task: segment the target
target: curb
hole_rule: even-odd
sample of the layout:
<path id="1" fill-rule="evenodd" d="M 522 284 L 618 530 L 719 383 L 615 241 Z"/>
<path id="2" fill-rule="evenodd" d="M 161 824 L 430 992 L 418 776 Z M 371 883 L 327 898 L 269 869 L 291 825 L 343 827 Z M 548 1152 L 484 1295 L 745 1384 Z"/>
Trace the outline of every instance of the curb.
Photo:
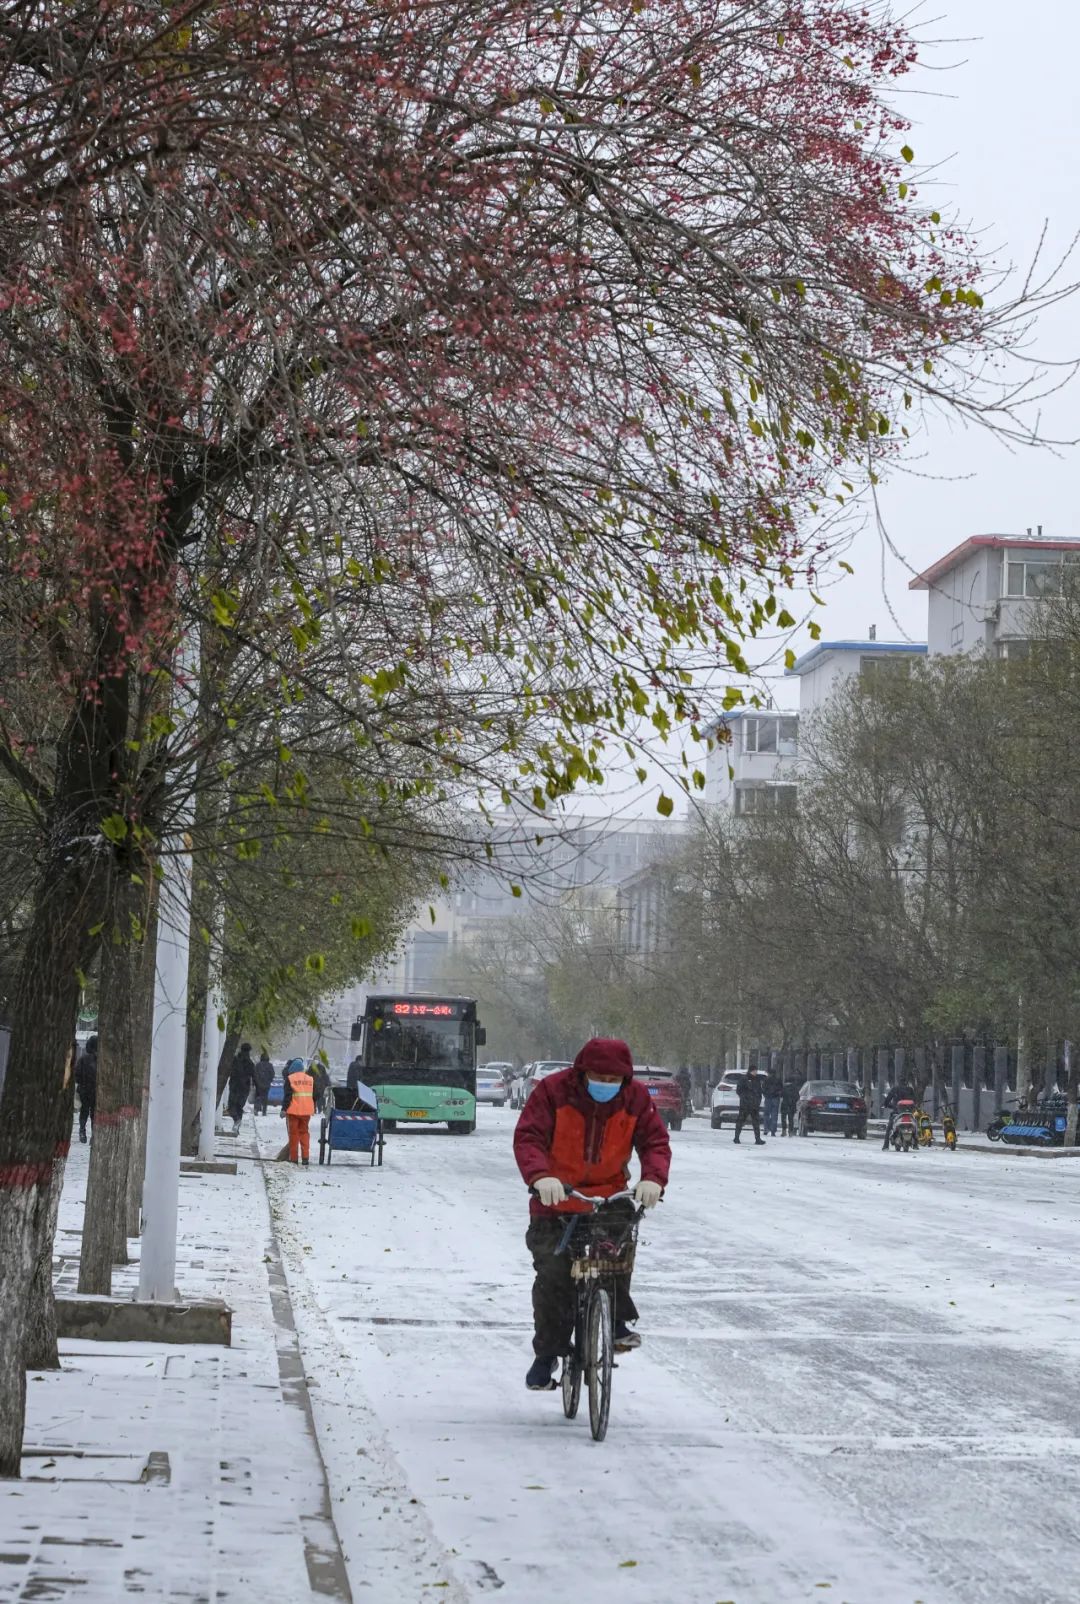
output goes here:
<path id="1" fill-rule="evenodd" d="M 278 1336 L 277 1349 L 280 1385 L 284 1401 L 301 1411 L 318 1465 L 320 1480 L 318 1506 L 311 1515 L 301 1516 L 306 1564 L 312 1593 L 352 1604 L 353 1597 L 346 1564 L 332 1509 L 327 1471 L 316 1429 L 306 1373 L 299 1344 L 294 1314 L 285 1271 L 274 1229 L 273 1213 L 266 1184 L 265 1162 L 256 1155 L 261 1170 L 268 1211 L 270 1262 L 267 1267 L 270 1296 Z"/>

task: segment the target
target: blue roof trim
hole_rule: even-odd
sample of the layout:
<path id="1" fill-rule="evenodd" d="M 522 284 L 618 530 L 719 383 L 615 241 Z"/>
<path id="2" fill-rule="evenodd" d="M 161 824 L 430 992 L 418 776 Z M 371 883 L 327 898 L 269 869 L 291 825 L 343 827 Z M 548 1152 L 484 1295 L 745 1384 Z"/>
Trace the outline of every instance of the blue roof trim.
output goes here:
<path id="1" fill-rule="evenodd" d="M 796 661 L 792 667 L 785 670 L 786 675 L 800 676 L 811 669 L 823 655 L 829 652 L 858 652 L 873 655 L 889 654 L 926 655 L 928 650 L 927 643 L 867 641 L 830 641 L 820 642 Z"/>

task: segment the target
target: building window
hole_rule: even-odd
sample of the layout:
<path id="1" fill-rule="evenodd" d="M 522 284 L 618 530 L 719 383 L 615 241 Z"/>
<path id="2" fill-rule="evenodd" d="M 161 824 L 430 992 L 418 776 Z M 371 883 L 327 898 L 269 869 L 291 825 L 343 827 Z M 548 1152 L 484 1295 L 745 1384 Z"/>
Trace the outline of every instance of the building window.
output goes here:
<path id="1" fill-rule="evenodd" d="M 1010 556 L 1005 565 L 1005 596 L 1011 598 L 1037 598 L 1061 593 L 1063 565 L 1059 558 L 1049 559 L 1044 558 L 1028 560 Z"/>
<path id="2" fill-rule="evenodd" d="M 897 654 L 895 655 L 861 656 L 859 668 L 860 678 L 864 684 L 871 688 L 884 677 L 894 678 L 909 674 L 912 659 L 909 655 Z"/>
<path id="3" fill-rule="evenodd" d="M 1014 661 L 1030 658 L 1031 648 L 1031 641 L 1026 639 L 1006 639 L 998 642 L 996 648 L 997 657 L 1001 660 Z"/>
<path id="4" fill-rule="evenodd" d="M 798 747 L 798 718 L 791 716 L 765 716 L 745 719 L 743 725 L 743 752 L 765 755 L 796 756 Z"/>
<path id="5" fill-rule="evenodd" d="M 771 785 L 763 782 L 755 783 L 736 784 L 734 799 L 736 816 L 758 815 L 774 812 L 790 813 L 795 811 L 797 791 L 796 785 Z"/>

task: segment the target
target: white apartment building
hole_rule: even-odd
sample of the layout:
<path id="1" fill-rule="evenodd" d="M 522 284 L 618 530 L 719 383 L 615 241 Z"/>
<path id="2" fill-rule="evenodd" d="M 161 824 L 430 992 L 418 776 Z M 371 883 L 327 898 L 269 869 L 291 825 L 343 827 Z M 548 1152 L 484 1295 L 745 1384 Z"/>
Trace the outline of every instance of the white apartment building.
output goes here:
<path id="1" fill-rule="evenodd" d="M 872 638 L 864 641 L 820 641 L 801 657 L 785 672 L 799 679 L 799 716 L 803 719 L 812 714 L 842 685 L 857 676 L 865 681 L 890 673 L 903 671 L 904 664 L 912 659 L 926 656 L 928 648 L 924 643 L 881 641 Z"/>
<path id="2" fill-rule="evenodd" d="M 798 716 L 790 713 L 746 708 L 732 710 L 714 721 L 708 731 L 714 743 L 706 758 L 705 800 L 708 804 L 731 808 L 738 816 L 771 808 L 793 806 L 798 755 Z"/>
<path id="3" fill-rule="evenodd" d="M 1060 592 L 1065 564 L 1080 561 L 1080 539 L 1053 539 L 1028 535 L 976 535 L 967 539 L 910 582 L 910 589 L 928 592 L 928 643 L 931 656 L 978 652 L 1004 659 L 1025 651 L 1034 628 L 1032 614 L 1040 598 Z"/>

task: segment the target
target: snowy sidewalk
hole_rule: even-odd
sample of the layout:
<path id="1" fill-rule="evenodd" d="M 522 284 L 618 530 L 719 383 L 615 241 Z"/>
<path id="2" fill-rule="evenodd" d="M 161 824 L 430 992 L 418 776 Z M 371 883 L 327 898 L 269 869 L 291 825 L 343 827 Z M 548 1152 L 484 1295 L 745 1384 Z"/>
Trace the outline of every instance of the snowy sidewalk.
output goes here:
<path id="1" fill-rule="evenodd" d="M 22 1482 L 0 1482 L 0 1601 L 78 1598 L 103 1604 L 131 1595 L 173 1601 L 352 1598 L 333 1518 L 285 1281 L 273 1235 L 263 1176 L 250 1139 L 218 1143 L 220 1153 L 239 1157 L 237 1176 L 200 1175 L 181 1178 L 177 1279 L 182 1296 L 223 1298 L 233 1309 L 233 1347 L 61 1342 L 62 1371 L 29 1376 L 26 1445 Z M 57 1283 L 74 1286 L 89 1149 L 75 1145 L 68 1169 L 57 1237 Z M 133 1289 L 139 1269 L 134 1264 L 114 1274 L 114 1293 Z"/>

